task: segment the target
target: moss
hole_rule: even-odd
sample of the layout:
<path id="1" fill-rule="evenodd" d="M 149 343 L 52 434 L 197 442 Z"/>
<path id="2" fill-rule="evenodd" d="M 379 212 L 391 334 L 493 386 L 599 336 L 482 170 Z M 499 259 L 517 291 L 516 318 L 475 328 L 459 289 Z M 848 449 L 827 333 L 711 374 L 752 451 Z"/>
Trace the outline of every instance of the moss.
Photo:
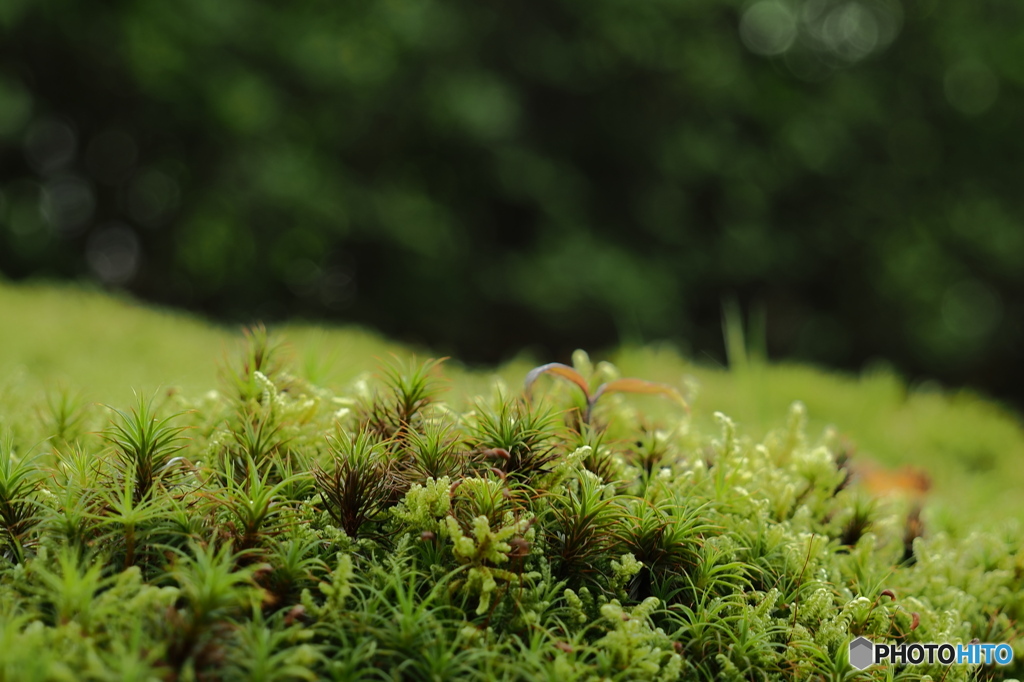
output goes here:
<path id="1" fill-rule="evenodd" d="M 573 367 L 535 374 L 528 395 L 514 388 L 531 368 L 516 362 L 490 378 L 402 357 L 374 375 L 310 375 L 270 338 L 254 333 L 205 388 L 149 394 L 118 410 L 45 393 L 29 374 L 0 400 L 0 666 L 0 680 L 225 679 L 487 679 L 515 680 L 846 679 L 854 675 L 846 660 L 847 642 L 860 635 L 887 642 L 1010 642 L 1019 660 L 1024 648 L 1016 624 L 1024 613 L 1024 558 L 1019 527 L 986 517 L 1001 500 L 983 500 L 994 481 L 967 479 L 968 516 L 944 523 L 941 511 L 950 499 L 941 485 L 957 461 L 937 453 L 932 471 L 940 486 L 933 497 L 878 496 L 847 480 L 849 464 L 866 458 L 834 429 L 824 427 L 813 405 L 840 404 L 872 442 L 897 420 L 855 413 L 844 394 L 874 399 L 864 411 L 890 410 L 903 419 L 901 443 L 960 442 L 954 425 L 974 430 L 985 447 L 1003 444 L 993 467 L 1008 471 L 1019 437 L 1006 414 L 975 398 L 894 392 L 888 378 L 839 379 L 794 368 L 750 365 L 727 376 L 702 370 L 656 350 L 624 350 L 618 366 L 576 354 Z M 866 679 L 979 679 L 1020 675 L 1020 663 L 1008 668 L 874 667 L 861 674 Z M 767 429 L 760 419 L 793 387 L 808 391 L 808 404 L 794 403 Z M 711 409 L 724 385 L 746 391 L 733 399 L 741 420 Z M 684 375 L 700 377 L 704 394 L 696 396 Z M 633 377 L 669 383 L 671 392 Z"/>

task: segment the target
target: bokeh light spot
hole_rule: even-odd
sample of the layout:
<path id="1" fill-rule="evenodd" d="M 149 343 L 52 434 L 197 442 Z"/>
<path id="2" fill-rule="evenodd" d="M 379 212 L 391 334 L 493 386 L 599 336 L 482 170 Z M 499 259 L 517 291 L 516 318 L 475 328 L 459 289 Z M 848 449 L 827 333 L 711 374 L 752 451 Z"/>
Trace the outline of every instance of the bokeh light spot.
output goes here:
<path id="1" fill-rule="evenodd" d="M 761 0 L 748 8 L 743 14 L 740 25 L 740 36 L 747 48 L 759 55 L 770 56 L 782 54 L 792 46 L 797 36 L 797 17 L 787 5 L 776 0 Z"/>
<path id="2" fill-rule="evenodd" d="M 62 170 L 71 164 L 76 155 L 76 135 L 67 123 L 54 119 L 44 119 L 35 122 L 30 126 L 24 141 L 26 157 L 33 169 L 41 175 L 48 175 Z"/>
<path id="3" fill-rule="evenodd" d="M 857 2 L 849 2 L 834 8 L 824 20 L 822 35 L 825 42 L 833 53 L 851 62 L 862 59 L 872 52 L 878 44 L 879 34 L 879 27 L 874 15 L 869 9 Z"/>
<path id="4" fill-rule="evenodd" d="M 963 114 L 970 116 L 982 114 L 993 106 L 999 95 L 999 81 L 995 74 L 984 64 L 976 60 L 964 60 L 947 69 L 944 80 L 944 90 L 948 103 Z"/>
<path id="5" fill-rule="evenodd" d="M 17 237 L 32 237 L 41 238 L 48 237 L 51 231 L 49 226 L 43 218 L 36 204 L 20 191 L 9 199 L 7 227 L 12 234 Z"/>
<path id="6" fill-rule="evenodd" d="M 942 318 L 948 330 L 957 336 L 970 338 L 987 337 L 995 330 L 1002 318 L 1003 308 L 999 295 L 992 287 L 978 280 L 967 279 L 950 286 L 943 295 L 942 304 Z"/>
<path id="7" fill-rule="evenodd" d="M 896 0 L 807 0 L 800 8 L 800 40 L 822 59 L 835 67 L 852 64 L 884 49 L 892 43 L 899 33 L 903 22 L 903 9 Z"/>
<path id="8" fill-rule="evenodd" d="M 57 178 L 46 183 L 42 188 L 40 196 L 40 213 L 58 235 L 69 236 L 77 233 L 87 226 L 92 217 L 95 206 L 95 196 L 89 183 L 78 177 L 68 176 Z"/>
<path id="9" fill-rule="evenodd" d="M 519 114 L 519 106 L 514 92 L 501 80 L 487 73 L 471 73 L 442 79 L 437 90 L 435 105 L 441 113 L 441 117 L 476 136 L 483 138 L 497 138 L 506 136 L 514 130 Z"/>
<path id="10" fill-rule="evenodd" d="M 85 254 L 90 268 L 98 278 L 106 284 L 119 285 L 127 283 L 136 275 L 141 264 L 142 256 L 141 244 L 135 232 L 121 223 L 114 223 L 103 227 L 89 237 Z"/>
<path id="11" fill-rule="evenodd" d="M 356 294 L 355 279 L 351 270 L 345 267 L 335 267 L 327 270 L 319 280 L 320 298 L 324 305 L 333 310 L 342 310 L 352 304 Z"/>

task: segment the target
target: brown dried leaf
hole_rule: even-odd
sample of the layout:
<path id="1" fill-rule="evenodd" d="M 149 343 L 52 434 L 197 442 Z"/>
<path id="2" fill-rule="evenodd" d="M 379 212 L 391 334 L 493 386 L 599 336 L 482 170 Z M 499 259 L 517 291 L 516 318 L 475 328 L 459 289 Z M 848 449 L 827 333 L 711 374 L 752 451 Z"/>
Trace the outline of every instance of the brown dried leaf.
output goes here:
<path id="1" fill-rule="evenodd" d="M 689 412 L 689 407 L 680 393 L 675 389 L 665 384 L 632 378 L 623 378 L 607 382 L 599 387 L 592 398 L 591 403 L 595 403 L 603 394 L 615 392 L 628 393 L 661 394 L 677 402 Z"/>
<path id="2" fill-rule="evenodd" d="M 524 389 L 528 390 L 541 374 L 551 374 L 569 380 L 578 386 L 584 393 L 585 397 L 590 398 L 589 388 L 585 380 L 576 370 L 571 367 L 561 363 L 549 363 L 535 368 L 528 373 L 524 382 Z"/>

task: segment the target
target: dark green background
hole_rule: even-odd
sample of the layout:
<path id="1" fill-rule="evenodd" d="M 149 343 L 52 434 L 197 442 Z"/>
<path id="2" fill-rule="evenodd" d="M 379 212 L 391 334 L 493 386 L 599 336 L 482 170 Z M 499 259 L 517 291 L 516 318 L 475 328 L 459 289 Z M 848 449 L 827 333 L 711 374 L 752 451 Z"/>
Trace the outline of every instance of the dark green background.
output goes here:
<path id="1" fill-rule="evenodd" d="M 847 0 L 552 0 L 548 2 L 397 0 L 338 2 L 4 0 L 0 7 L 0 269 L 7 277 L 83 277 L 230 321 L 291 316 L 361 322 L 472 361 L 495 361 L 527 345 L 561 360 L 572 347 L 601 348 L 623 341 L 670 339 L 694 353 L 722 357 L 721 305 L 729 297 L 766 314 L 768 353 L 853 368 L 883 357 L 909 375 L 977 386 L 1022 402 L 1021 315 L 1024 298 L 1024 140 L 1020 133 L 1024 100 L 1024 7 L 1016 0 L 935 1 Z"/>

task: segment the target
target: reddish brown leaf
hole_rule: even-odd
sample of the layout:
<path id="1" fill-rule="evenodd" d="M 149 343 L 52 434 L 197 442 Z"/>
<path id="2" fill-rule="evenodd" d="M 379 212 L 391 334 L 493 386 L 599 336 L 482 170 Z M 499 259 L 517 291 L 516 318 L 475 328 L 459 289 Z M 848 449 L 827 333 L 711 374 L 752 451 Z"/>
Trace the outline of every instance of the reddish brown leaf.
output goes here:
<path id="1" fill-rule="evenodd" d="M 622 378 L 605 383 L 599 387 L 592 398 L 591 403 L 595 403 L 603 394 L 615 392 L 651 394 L 661 394 L 674 400 L 688 410 L 688 405 L 680 393 L 675 389 L 665 384 L 632 378 Z"/>
<path id="2" fill-rule="evenodd" d="M 519 558 L 527 556 L 530 550 L 530 542 L 522 538 L 514 538 L 508 542 L 512 549 L 509 554 L 510 557 Z"/>
<path id="3" fill-rule="evenodd" d="M 511 455 L 505 448 L 492 448 L 480 452 L 480 455 L 485 458 L 499 458 L 507 461 Z"/>
<path id="4" fill-rule="evenodd" d="M 590 395 L 589 388 L 583 377 L 573 368 L 561 363 L 549 363 L 535 368 L 528 373 L 524 382 L 524 389 L 528 390 L 541 374 L 551 374 L 568 380 L 574 383 L 583 391 L 585 396 L 589 399 Z"/>
<path id="5" fill-rule="evenodd" d="M 285 624 L 290 625 L 294 624 L 297 621 L 302 621 L 306 620 L 306 611 L 303 605 L 296 605 L 287 613 L 284 620 Z"/>

